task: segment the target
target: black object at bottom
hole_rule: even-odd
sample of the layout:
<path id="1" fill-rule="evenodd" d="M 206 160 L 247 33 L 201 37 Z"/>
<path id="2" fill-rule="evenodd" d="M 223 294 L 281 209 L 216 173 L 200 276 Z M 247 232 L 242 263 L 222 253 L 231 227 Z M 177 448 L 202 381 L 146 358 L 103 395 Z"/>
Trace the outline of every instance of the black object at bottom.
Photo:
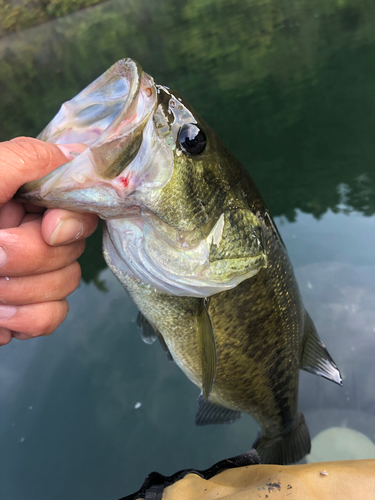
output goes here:
<path id="1" fill-rule="evenodd" d="M 161 500 L 165 488 L 172 485 L 183 478 L 188 474 L 192 473 L 198 475 L 204 479 L 208 480 L 225 470 L 235 468 L 259 464 L 261 463 L 259 456 L 254 448 L 250 451 L 238 456 L 220 461 L 208 469 L 203 471 L 199 471 L 194 469 L 186 469 L 178 472 L 168 477 L 156 472 L 153 472 L 147 476 L 140 490 L 135 493 L 122 498 L 119 500 L 135 500 L 143 497 L 146 500 Z"/>

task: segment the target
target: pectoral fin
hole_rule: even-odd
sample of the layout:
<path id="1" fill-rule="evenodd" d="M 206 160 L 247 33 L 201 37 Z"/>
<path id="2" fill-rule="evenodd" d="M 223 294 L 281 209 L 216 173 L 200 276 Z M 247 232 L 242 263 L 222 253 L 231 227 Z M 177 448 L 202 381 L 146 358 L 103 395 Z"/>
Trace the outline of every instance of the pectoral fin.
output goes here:
<path id="1" fill-rule="evenodd" d="M 167 346 L 163 337 L 159 331 L 151 324 L 143 314 L 139 311 L 137 319 L 137 324 L 140 329 L 141 338 L 145 343 L 150 344 L 154 343 L 156 339 L 158 339 L 163 349 L 166 353 L 169 360 L 173 362 L 173 358 Z"/>
<path id="2" fill-rule="evenodd" d="M 318 335 L 315 327 L 308 313 L 306 313 L 305 328 L 302 351 L 301 362 L 300 368 L 304 370 L 328 379 L 342 386 L 342 379 L 338 368 L 328 352 L 325 346 Z"/>
<path id="3" fill-rule="evenodd" d="M 202 393 L 198 398 L 198 408 L 195 419 L 195 424 L 198 426 L 213 424 L 226 424 L 231 423 L 237 420 L 241 417 L 241 412 L 239 411 L 229 409 L 208 401 L 203 398 Z"/>
<path id="4" fill-rule="evenodd" d="M 212 389 L 216 375 L 217 365 L 217 357 L 215 337 L 211 321 L 208 312 L 208 299 L 204 298 L 201 302 L 201 306 L 196 319 L 197 323 L 197 327 L 198 341 L 201 355 L 202 369 L 202 388 L 203 398 L 207 400 Z"/>

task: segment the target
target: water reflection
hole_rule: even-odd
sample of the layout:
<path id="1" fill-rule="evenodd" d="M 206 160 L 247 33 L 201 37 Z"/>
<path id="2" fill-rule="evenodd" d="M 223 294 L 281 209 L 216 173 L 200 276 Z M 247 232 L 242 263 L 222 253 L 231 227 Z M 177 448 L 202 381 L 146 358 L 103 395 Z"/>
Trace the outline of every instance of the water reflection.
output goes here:
<path id="1" fill-rule="evenodd" d="M 180 90 L 220 135 L 229 148 L 249 169 L 277 222 L 296 269 L 305 304 L 329 350 L 345 376 L 343 389 L 306 373 L 301 373 L 301 405 L 313 436 L 329 427 L 347 426 L 375 440 L 375 394 L 373 390 L 375 349 L 375 255 L 374 143 L 375 95 L 375 5 L 364 0 L 295 2 L 211 1 L 114 1 L 0 40 L 0 140 L 19 135 L 37 135 L 56 113 L 60 104 L 73 96 L 120 57 L 133 57 L 160 82 Z M 92 237 L 82 262 L 85 281 L 70 299 L 71 310 L 68 319 L 53 337 L 24 342 L 14 342 L 2 349 L 0 395 L 2 399 L 0 497 L 6 500 L 86 498 L 115 499 L 138 488 L 145 475 L 153 469 L 168 474 L 185 467 L 205 468 L 220 459 L 244 451 L 244 442 L 250 446 L 257 433 L 253 420 L 245 415 L 233 426 L 198 428 L 194 427 L 197 391 L 157 345 L 143 345 L 135 325 L 136 309 L 103 263 L 99 231 Z"/>
<path id="2" fill-rule="evenodd" d="M 356 430 L 375 441 L 375 391 L 373 381 L 375 373 L 374 357 L 375 353 L 375 313 L 374 309 L 375 297 L 375 262 L 373 250 L 375 243 L 375 233 L 368 230 L 375 225 L 375 217 L 366 218 L 361 214 L 353 212 L 336 214 L 329 212 L 318 221 L 309 215 L 298 213 L 296 223 L 291 224 L 279 218 L 279 227 L 292 258 L 296 265 L 296 274 L 306 307 L 313 319 L 320 334 L 338 365 L 343 377 L 343 388 L 339 390 L 323 380 L 301 372 L 301 384 L 300 399 L 312 436 L 316 435 L 326 429 L 339 426 Z M 353 458 L 349 435 L 347 449 L 343 443 L 340 453 L 341 459 Z M 316 456 L 323 461 L 321 450 Z M 362 457 L 357 451 L 356 459 Z"/>
<path id="3" fill-rule="evenodd" d="M 22 499 L 26 490 L 30 499 L 115 498 L 137 489 L 147 473 L 155 469 L 167 475 L 186 467 L 206 468 L 219 459 L 242 452 L 246 442 L 249 447 L 257 434 L 257 425 L 245 414 L 235 425 L 198 428 L 193 425 L 198 391 L 166 356 L 158 344 L 143 345 L 135 324 L 136 309 L 108 269 L 99 276 L 108 291 L 104 294 L 93 284 L 83 284 L 70 298 L 70 312 L 67 320 L 52 337 L 37 339 L 31 342 L 13 342 L 2 352 L 0 398 L 6 405 L 2 410 L 1 430 L 2 454 L 7 457 L 1 471 L 2 498 Z M 368 224 L 375 225 L 375 217 L 367 218 L 360 214 L 326 214 L 319 222 L 311 215 L 299 213 L 295 222 L 279 219 L 278 224 L 296 267 L 296 273 L 306 307 L 344 376 L 344 388 L 301 371 L 300 408 L 305 414 L 312 436 L 330 427 L 349 427 L 375 440 L 374 341 L 375 264 L 370 251 L 362 254 L 363 262 L 359 264 L 355 245 L 345 244 L 349 227 L 354 241 L 361 239 L 369 249 L 374 248 L 375 232 L 362 233 Z"/>
<path id="4" fill-rule="evenodd" d="M 2 363 L 1 400 L 7 402 L 7 409 L 3 413 L 1 424 L 2 454 L 8 458 L 3 461 L 1 486 L 4 490 L 2 499 L 22 499 L 28 490 L 29 498 L 41 499 L 92 498 L 115 498 L 138 488 L 146 473 L 155 468 L 171 475 L 178 468 L 194 466 L 205 468 L 216 461 L 218 453 L 221 457 L 241 451 L 245 434 L 250 441 L 256 437 L 256 427 L 249 416 L 237 426 L 223 426 L 204 429 L 194 426 L 198 389 L 188 381 L 174 363 L 169 362 L 159 345 L 145 345 L 141 340 L 135 322 L 137 310 L 109 270 L 104 270 L 99 278 L 105 280 L 108 292 L 103 294 L 93 285 L 83 285 L 69 299 L 71 309 L 68 319 L 53 337 L 29 343 L 14 342 L 7 347 Z"/>

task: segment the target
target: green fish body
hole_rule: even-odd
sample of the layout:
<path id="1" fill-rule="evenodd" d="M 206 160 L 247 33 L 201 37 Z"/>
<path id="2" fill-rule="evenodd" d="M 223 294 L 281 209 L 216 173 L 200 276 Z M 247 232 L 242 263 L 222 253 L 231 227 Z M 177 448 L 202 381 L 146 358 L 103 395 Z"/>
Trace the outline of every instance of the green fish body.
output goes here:
<path id="1" fill-rule="evenodd" d="M 254 445 L 264 463 L 291 463 L 299 460 L 310 451 L 310 436 L 302 414 L 298 408 L 298 385 L 300 368 L 325 377 L 341 384 L 339 371 L 320 340 L 303 304 L 285 246 L 257 189 L 247 172 L 229 152 L 210 128 L 178 94 L 154 82 L 134 61 L 127 59 L 119 62 L 63 107 L 38 138 L 55 143 L 83 142 L 88 145 L 87 150 L 41 180 L 26 184 L 17 197 L 44 206 L 96 213 L 105 220 L 103 250 L 106 261 L 140 310 L 139 324 L 145 341 L 150 342 L 158 338 L 169 356 L 202 391 L 198 400 L 197 425 L 228 423 L 238 419 L 242 412 L 250 413 L 259 423 L 262 432 Z"/>

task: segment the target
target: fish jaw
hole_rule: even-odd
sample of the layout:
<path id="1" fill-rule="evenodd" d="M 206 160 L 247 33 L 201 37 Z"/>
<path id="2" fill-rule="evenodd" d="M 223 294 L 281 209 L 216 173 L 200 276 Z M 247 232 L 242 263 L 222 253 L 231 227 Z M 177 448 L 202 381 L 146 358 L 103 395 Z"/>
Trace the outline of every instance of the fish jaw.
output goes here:
<path id="1" fill-rule="evenodd" d="M 19 189 L 16 196 L 18 200 L 49 208 L 60 208 L 82 213 L 89 212 L 95 213 L 104 219 L 117 216 L 124 211 L 124 200 L 111 183 L 99 177 L 93 167 L 86 151 L 73 161 L 62 165 L 41 179 L 27 183 Z"/>
<path id="2" fill-rule="evenodd" d="M 148 120 L 144 127 L 143 141 L 135 158 L 131 159 L 130 163 L 124 162 L 118 175 L 112 179 L 105 178 L 97 172 L 95 158 L 90 147 L 71 161 L 65 164 L 38 180 L 27 183 L 17 192 L 16 199 L 49 208 L 62 208 L 78 212 L 93 212 L 103 219 L 121 218 L 126 216 L 130 207 L 142 205 L 142 200 L 152 193 L 157 197 L 157 191 L 167 184 L 173 172 L 173 151 L 164 147 L 162 139 L 155 134 L 152 120 Z"/>

